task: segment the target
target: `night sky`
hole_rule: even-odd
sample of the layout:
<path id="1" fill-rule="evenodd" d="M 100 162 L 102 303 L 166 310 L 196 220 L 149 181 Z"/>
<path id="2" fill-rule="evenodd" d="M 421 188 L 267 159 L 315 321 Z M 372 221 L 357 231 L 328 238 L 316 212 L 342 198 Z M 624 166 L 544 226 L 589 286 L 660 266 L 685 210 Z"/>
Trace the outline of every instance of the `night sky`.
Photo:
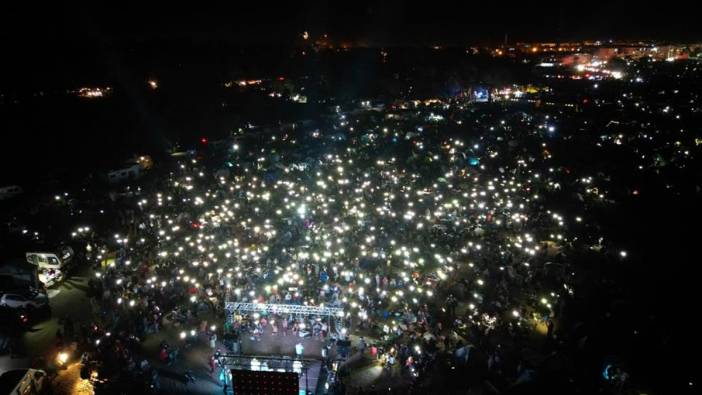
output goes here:
<path id="1" fill-rule="evenodd" d="M 4 46 L 15 50 L 30 47 L 37 49 L 58 44 L 67 47 L 116 42 L 121 43 L 167 40 L 212 40 L 248 44 L 290 44 L 301 31 L 308 30 L 314 34 L 328 33 L 337 39 L 372 45 L 394 45 L 491 43 L 502 42 L 507 32 L 510 41 L 527 40 L 560 40 L 626 38 L 694 41 L 702 39 L 702 28 L 693 2 L 674 1 L 658 2 L 607 1 L 597 2 L 514 2 L 435 1 L 425 2 L 390 0 L 373 2 L 265 2 L 234 2 L 204 7 L 200 4 L 177 5 L 173 2 L 163 6 L 146 6 L 78 7 L 54 9 L 37 6 L 30 9 L 11 7 L 0 13 L 0 30 Z"/>

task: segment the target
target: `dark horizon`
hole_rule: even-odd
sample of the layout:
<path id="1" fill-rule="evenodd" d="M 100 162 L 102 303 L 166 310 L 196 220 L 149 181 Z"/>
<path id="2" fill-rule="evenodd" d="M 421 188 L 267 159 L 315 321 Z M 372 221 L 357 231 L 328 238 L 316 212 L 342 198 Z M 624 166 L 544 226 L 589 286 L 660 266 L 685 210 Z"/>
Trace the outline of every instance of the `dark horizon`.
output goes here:
<path id="1" fill-rule="evenodd" d="M 509 41 L 561 41 L 593 39 L 652 40 L 691 42 L 702 40 L 702 29 L 695 17 L 694 6 L 690 3 L 669 4 L 665 7 L 622 1 L 606 4 L 569 3 L 565 4 L 466 4 L 452 1 L 420 5 L 394 0 L 382 2 L 363 2 L 343 5 L 317 1 L 300 4 L 255 3 L 228 9 L 213 7 L 192 10 L 179 7 L 155 7 L 98 9 L 84 8 L 55 11 L 43 9 L 29 13 L 17 9 L 9 10 L 0 18 L 3 45 L 12 53 L 54 47 L 80 48 L 98 45 L 133 45 L 164 42 L 225 43 L 244 45 L 292 45 L 307 30 L 314 38 L 327 33 L 333 40 L 379 46 L 436 45 L 474 45 L 503 43 L 506 34 Z"/>

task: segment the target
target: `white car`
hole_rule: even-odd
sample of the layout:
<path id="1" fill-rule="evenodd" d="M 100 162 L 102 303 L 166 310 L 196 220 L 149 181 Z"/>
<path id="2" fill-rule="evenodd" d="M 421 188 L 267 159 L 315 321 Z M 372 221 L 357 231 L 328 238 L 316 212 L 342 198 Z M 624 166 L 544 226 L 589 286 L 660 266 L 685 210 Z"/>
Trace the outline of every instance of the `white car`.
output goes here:
<path id="1" fill-rule="evenodd" d="M 35 395 L 45 393 L 47 389 L 46 374 L 43 370 L 27 369 L 14 369 L 2 373 L 0 376 L 0 386 L 5 392 L 3 393 L 30 395 Z"/>
<path id="2" fill-rule="evenodd" d="M 42 298 L 31 299 L 21 295 L 17 294 L 4 294 L 0 299 L 0 307 L 18 308 L 31 309 L 39 309 L 47 306 L 47 300 Z"/>

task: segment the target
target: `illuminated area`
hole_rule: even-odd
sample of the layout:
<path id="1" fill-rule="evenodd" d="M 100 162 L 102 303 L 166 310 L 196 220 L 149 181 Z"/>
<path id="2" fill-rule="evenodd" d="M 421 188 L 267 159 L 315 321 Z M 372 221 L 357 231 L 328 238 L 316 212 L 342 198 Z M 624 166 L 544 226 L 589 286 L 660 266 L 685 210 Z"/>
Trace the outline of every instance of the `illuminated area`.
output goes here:
<path id="1" fill-rule="evenodd" d="M 73 92 L 79 97 L 89 99 L 95 99 L 102 98 L 110 94 L 112 90 L 110 87 L 83 87 Z"/>
<path id="2" fill-rule="evenodd" d="M 0 128 L 5 136 L 0 188 L 0 374 L 11 382 L 7 393 L 188 394 L 238 393 L 393 394 L 696 394 L 694 326 L 688 323 L 690 301 L 696 297 L 697 228 L 702 208 L 702 27 L 692 7 L 565 2 L 508 7 L 499 3 L 377 2 L 234 4 L 235 12 L 217 8 L 157 9 L 49 12 L 38 7 L 25 14 L 12 8 L 3 22 L 7 71 L 0 82 Z"/>
<path id="3" fill-rule="evenodd" d="M 412 139 L 412 145 L 427 153 L 428 165 L 447 168 L 445 174 L 418 173 L 406 159 L 379 154 L 376 144 L 362 148 L 363 154 L 342 145 L 321 156 L 313 169 L 285 157 L 278 159 L 279 177 L 272 181 L 264 164 L 272 158 L 257 148 L 256 166 L 240 166 L 238 174 L 213 180 L 195 159 L 181 164 L 179 173 L 172 175 L 168 189 L 137 201 L 146 227 L 127 239 L 115 234 L 115 242 L 134 249 L 145 243 L 158 243 L 157 260 L 178 265 L 176 278 L 148 277 L 145 287 L 173 287 L 175 282 L 189 284 L 199 291 L 189 296 L 192 303 L 208 298 L 206 291 L 214 280 L 222 278 L 236 301 L 294 300 L 305 305 L 325 305 L 342 307 L 346 322 L 378 320 L 388 334 L 400 331 L 397 320 L 384 320 L 372 311 L 379 308 L 418 314 L 421 306 L 430 301 L 448 278 L 458 275 L 472 284 L 472 319 L 478 325 L 494 325 L 495 320 L 524 320 L 513 308 L 521 309 L 527 295 L 548 295 L 554 302 L 573 286 L 566 283 L 557 288 L 533 289 L 531 284 L 512 284 L 513 289 L 524 287 L 497 316 L 489 316 L 480 307 L 489 302 L 491 273 L 502 271 L 510 260 L 524 262 L 509 269 L 527 273 L 545 260 L 544 242 L 561 243 L 569 239 L 567 222 L 576 221 L 546 209 L 542 212 L 551 220 L 534 224 L 535 208 L 542 204 L 534 191 L 546 188 L 554 181 L 522 163 L 504 174 L 491 172 L 486 164 L 474 168 L 464 160 L 462 153 L 469 149 L 462 140 L 426 134 Z M 292 139 L 280 138 L 277 147 L 299 145 Z M 135 305 L 126 295 L 116 295 L 115 302 Z M 488 157 L 498 157 L 500 152 L 491 148 Z M 251 275 L 264 279 L 252 285 Z M 187 217 L 167 213 L 190 213 Z"/>

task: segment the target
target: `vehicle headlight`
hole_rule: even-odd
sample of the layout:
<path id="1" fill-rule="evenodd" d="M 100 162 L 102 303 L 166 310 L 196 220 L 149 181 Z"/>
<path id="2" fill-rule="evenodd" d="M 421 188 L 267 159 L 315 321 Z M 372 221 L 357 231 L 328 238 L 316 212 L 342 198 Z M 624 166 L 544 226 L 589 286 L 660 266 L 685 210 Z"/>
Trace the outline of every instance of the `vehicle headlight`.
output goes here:
<path id="1" fill-rule="evenodd" d="M 57 356 L 57 360 L 60 364 L 64 364 L 67 362 L 69 355 L 68 357 L 68 353 L 64 352 L 60 352 Z"/>

